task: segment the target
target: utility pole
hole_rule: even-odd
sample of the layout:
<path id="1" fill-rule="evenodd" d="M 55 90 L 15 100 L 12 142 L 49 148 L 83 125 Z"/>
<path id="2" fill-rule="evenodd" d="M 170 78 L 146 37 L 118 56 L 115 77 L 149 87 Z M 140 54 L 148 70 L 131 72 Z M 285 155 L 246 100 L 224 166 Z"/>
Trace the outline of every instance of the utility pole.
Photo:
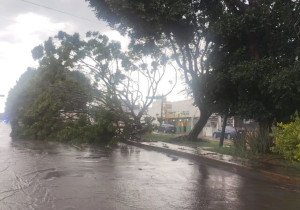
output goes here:
<path id="1" fill-rule="evenodd" d="M 0 99 L 5 97 L 5 95 L 1 94 L 0 95 Z M 1 113 L 0 119 L 2 122 L 3 115 Z"/>
<path id="2" fill-rule="evenodd" d="M 163 109 L 164 101 L 166 98 L 166 96 L 164 95 L 157 95 L 159 96 L 148 97 L 146 98 L 160 99 L 161 101 L 161 110 L 160 117 L 161 115 L 160 125 L 162 125 L 163 119 Z"/>
<path id="3" fill-rule="evenodd" d="M 161 121 L 160 125 L 162 125 L 163 121 L 163 107 L 165 98 L 162 94 L 160 97 L 161 97 Z"/>

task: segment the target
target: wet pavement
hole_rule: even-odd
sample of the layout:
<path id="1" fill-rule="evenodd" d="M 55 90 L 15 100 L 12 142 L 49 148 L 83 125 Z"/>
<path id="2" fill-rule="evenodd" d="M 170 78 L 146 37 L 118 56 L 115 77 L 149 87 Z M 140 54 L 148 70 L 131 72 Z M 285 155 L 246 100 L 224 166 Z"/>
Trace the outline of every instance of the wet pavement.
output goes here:
<path id="1" fill-rule="evenodd" d="M 253 178 L 248 178 L 201 163 L 186 159 L 122 144 L 117 148 L 112 149 L 102 148 L 87 148 L 80 150 L 68 145 L 50 142 L 51 143 L 32 141 L 12 141 L 9 137 L 10 129 L 8 125 L 0 124 L 0 209 L 69 209 L 193 209 L 300 209 L 300 191 Z"/>
<path id="2" fill-rule="evenodd" d="M 298 168 L 289 166 L 282 164 L 276 164 L 268 162 L 247 159 L 224 154 L 216 153 L 218 152 L 209 151 L 210 148 L 202 147 L 193 148 L 176 144 L 157 141 L 147 142 L 139 142 L 127 141 L 132 145 L 150 149 L 157 151 L 167 152 L 178 155 L 178 154 L 185 157 L 192 157 L 196 158 L 201 159 L 202 163 L 206 159 L 206 163 L 215 165 L 219 167 L 221 166 L 228 166 L 235 170 L 241 169 L 243 172 L 250 171 L 255 171 L 255 173 L 260 173 L 260 175 L 266 175 L 266 178 L 279 183 L 285 183 L 291 185 L 298 185 L 300 188 L 300 172 Z M 248 172 L 247 175 L 251 175 Z"/>

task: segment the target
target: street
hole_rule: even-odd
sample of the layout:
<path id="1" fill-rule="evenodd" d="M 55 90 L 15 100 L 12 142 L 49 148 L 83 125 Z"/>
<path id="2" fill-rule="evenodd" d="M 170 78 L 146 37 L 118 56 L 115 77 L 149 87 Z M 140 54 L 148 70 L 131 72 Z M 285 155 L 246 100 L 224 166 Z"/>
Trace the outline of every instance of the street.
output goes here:
<path id="1" fill-rule="evenodd" d="M 178 157 L 178 159 L 168 155 L 122 144 L 118 147 L 113 149 L 96 147 L 80 150 L 73 146 L 54 142 L 28 141 L 12 141 L 9 136 L 10 130 L 9 125 L 0 124 L 0 209 L 6 210 L 11 209 L 118 209 L 227 209 L 300 209 L 300 191 L 296 189 L 291 189 L 277 184 L 267 183 L 259 179 L 252 179 L 183 158 Z"/>

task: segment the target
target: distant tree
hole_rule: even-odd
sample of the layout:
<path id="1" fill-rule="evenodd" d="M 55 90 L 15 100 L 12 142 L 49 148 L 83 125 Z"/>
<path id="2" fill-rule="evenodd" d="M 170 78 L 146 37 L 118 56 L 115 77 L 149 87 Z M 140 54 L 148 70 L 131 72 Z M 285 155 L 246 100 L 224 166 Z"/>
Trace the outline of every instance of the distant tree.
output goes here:
<path id="1" fill-rule="evenodd" d="M 201 112 L 201 117 L 190 137 L 196 137 L 205 124 L 208 118 L 212 112 L 223 112 L 228 110 L 241 116 L 255 119 L 259 122 L 261 129 L 268 129 L 273 121 L 285 118 L 295 111 L 299 106 L 299 84 L 297 67 L 299 60 L 299 24 L 300 4 L 298 0 L 264 0 L 260 1 L 254 0 L 245 1 L 241 0 L 207 0 L 199 1 L 183 0 L 179 1 L 169 0 L 139 0 L 135 1 L 123 0 L 88 0 L 98 17 L 106 21 L 113 27 L 130 36 L 132 45 L 141 45 L 149 49 L 162 46 L 167 46 L 178 65 L 183 71 L 187 82 L 193 93 L 195 101 Z M 223 81 L 227 84 L 221 92 L 214 88 L 214 82 Z M 220 99 L 215 92 L 219 92 L 226 96 L 228 100 Z M 235 96 L 228 94 L 233 88 Z M 286 78 L 290 78 L 292 82 L 287 82 Z M 281 80 L 278 75 L 282 75 Z M 295 75 L 294 79 L 290 75 Z M 287 95 L 286 90 L 290 90 Z"/>

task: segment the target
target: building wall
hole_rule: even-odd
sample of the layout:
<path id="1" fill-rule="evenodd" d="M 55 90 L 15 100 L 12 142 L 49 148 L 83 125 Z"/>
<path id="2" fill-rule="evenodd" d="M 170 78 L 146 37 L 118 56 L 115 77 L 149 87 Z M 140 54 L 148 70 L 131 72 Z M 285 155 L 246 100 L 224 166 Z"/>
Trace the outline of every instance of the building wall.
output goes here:
<path id="1" fill-rule="evenodd" d="M 161 100 L 158 100 L 154 101 L 148 111 L 148 115 L 155 118 L 159 117 L 161 114 Z"/>
<path id="2" fill-rule="evenodd" d="M 184 100 L 173 102 L 163 101 L 163 119 L 164 123 L 171 124 L 176 126 L 176 133 L 187 133 L 192 130 L 193 126 L 195 125 L 198 120 L 200 116 L 200 112 L 199 108 L 193 105 L 193 99 Z M 215 114 L 212 114 L 203 130 L 199 136 L 199 137 L 204 136 L 212 136 L 213 132 L 221 128 L 221 117 Z M 148 114 L 156 119 L 158 124 L 158 119 L 161 115 L 161 100 L 156 100 L 148 110 Z"/>
<path id="3" fill-rule="evenodd" d="M 174 125 L 177 129 L 177 133 L 186 133 L 190 131 L 199 118 L 200 117 L 200 113 L 199 109 L 195 106 L 194 107 L 192 98 L 187 100 L 177 101 L 175 102 L 163 101 L 163 122 L 166 123 Z M 161 115 L 161 100 L 156 100 L 156 102 L 155 100 L 150 108 L 149 107 L 148 113 L 150 116 L 155 118 L 157 122 Z"/>
<path id="4" fill-rule="evenodd" d="M 190 99 L 189 100 L 185 100 L 172 102 L 166 101 L 163 102 L 163 117 L 165 118 L 169 118 L 188 117 L 198 117 L 200 116 L 200 112 L 198 108 L 197 107 L 193 105 L 193 101 L 194 100 Z M 152 106 L 148 109 L 148 114 L 153 117 L 160 117 L 161 113 L 161 100 L 157 100 L 152 103 Z"/>
<path id="5" fill-rule="evenodd" d="M 177 133 L 186 133 L 190 131 L 198 120 L 200 116 L 199 108 L 193 105 L 193 99 L 188 99 L 190 100 L 185 100 L 173 102 L 163 101 L 163 119 L 164 123 L 171 124 L 177 127 Z M 221 116 L 217 114 L 212 114 L 203 130 L 198 137 L 205 136 L 211 137 L 215 131 L 221 130 L 223 120 Z M 253 129 L 257 127 L 257 123 L 256 123 L 251 120 L 247 121 L 240 119 L 236 117 L 232 117 L 227 120 L 227 125 L 230 125 L 239 129 L 240 128 Z M 161 115 L 161 100 L 156 100 L 149 109 L 148 112 L 149 115 L 157 120 Z"/>

